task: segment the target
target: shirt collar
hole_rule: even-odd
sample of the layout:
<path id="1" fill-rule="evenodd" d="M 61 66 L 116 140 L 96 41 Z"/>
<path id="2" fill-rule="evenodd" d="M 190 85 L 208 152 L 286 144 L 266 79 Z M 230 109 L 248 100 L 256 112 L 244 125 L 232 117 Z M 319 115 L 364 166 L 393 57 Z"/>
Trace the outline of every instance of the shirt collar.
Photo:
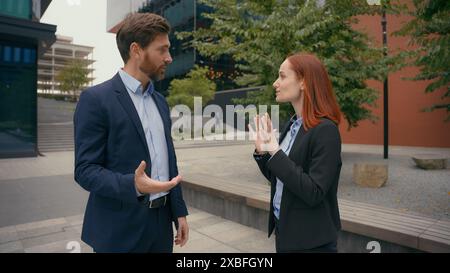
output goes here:
<path id="1" fill-rule="evenodd" d="M 290 132 L 292 137 L 296 134 L 299 128 L 301 127 L 302 123 L 302 119 L 300 116 L 298 119 L 296 115 L 294 115 L 290 120 L 291 125 L 290 128 Z"/>
<path id="2" fill-rule="evenodd" d="M 142 86 L 141 82 L 136 79 L 122 69 L 119 69 L 119 74 L 126 88 L 132 92 L 136 94 L 137 91 L 139 91 L 138 94 L 142 94 Z M 152 95 L 154 91 L 154 87 L 152 81 L 150 81 L 147 88 L 144 93 L 145 96 L 145 94 Z"/>
<path id="3" fill-rule="evenodd" d="M 295 114 L 290 118 L 290 122 L 291 126 L 297 126 L 301 125 L 303 120 L 302 117 L 297 117 L 297 115 Z"/>

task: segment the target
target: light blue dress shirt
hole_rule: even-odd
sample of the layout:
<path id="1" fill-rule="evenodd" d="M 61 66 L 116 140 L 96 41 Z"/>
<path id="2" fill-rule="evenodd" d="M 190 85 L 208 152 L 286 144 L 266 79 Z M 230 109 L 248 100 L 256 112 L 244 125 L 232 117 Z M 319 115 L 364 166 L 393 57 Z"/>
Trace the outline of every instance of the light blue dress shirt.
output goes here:
<path id="1" fill-rule="evenodd" d="M 302 124 L 302 118 L 300 117 L 300 118 L 296 119 L 292 125 L 291 124 L 290 130 L 286 135 L 280 145 L 280 149 L 287 155 L 289 155 L 289 153 L 292 147 L 292 145 Z M 284 185 L 282 181 L 277 177 L 276 189 L 273 201 L 274 214 L 277 219 L 279 219 L 281 199 L 282 197 L 283 187 Z"/>
<path id="2" fill-rule="evenodd" d="M 167 146 L 163 122 L 160 114 L 152 96 L 154 91 L 154 87 L 151 80 L 146 90 L 143 92 L 142 84 L 136 79 L 120 68 L 119 74 L 132 100 L 141 122 L 144 132 L 152 164 L 150 177 L 155 180 L 162 181 L 169 181 L 169 167 Z M 150 194 L 150 200 L 153 200 L 169 193 L 167 192 L 160 192 L 162 193 Z M 141 195 L 137 190 L 137 195 Z"/>

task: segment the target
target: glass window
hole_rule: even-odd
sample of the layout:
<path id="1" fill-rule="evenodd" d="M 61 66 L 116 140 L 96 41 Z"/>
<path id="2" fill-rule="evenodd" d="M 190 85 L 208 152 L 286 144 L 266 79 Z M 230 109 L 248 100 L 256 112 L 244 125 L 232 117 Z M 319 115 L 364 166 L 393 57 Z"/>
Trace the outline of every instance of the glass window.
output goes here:
<path id="1" fill-rule="evenodd" d="M 34 63 L 36 62 L 36 49 L 31 49 L 31 62 Z"/>
<path id="2" fill-rule="evenodd" d="M 34 49 L 28 48 L 23 48 L 23 63 L 26 64 L 33 64 L 35 61 L 36 53 Z"/>
<path id="3" fill-rule="evenodd" d="M 0 14 L 26 19 L 31 19 L 32 0 L 1 0 L 0 3 Z"/>
<path id="4" fill-rule="evenodd" d="M 21 48 L 19 47 L 15 47 L 14 50 L 14 62 L 17 63 L 21 62 Z"/>
<path id="5" fill-rule="evenodd" d="M 24 48 L 23 51 L 23 62 L 27 64 L 33 63 L 31 61 L 31 49 L 27 48 Z"/>
<path id="6" fill-rule="evenodd" d="M 6 46 L 4 47 L 3 56 L 3 60 L 6 62 L 11 62 L 12 48 L 10 46 Z"/>
<path id="7" fill-rule="evenodd" d="M 31 48 L 26 44 L 12 43 L 8 41 L 0 41 L 1 45 L 0 58 L 0 158 L 8 157 L 29 156 L 35 156 L 37 148 L 37 117 L 36 113 L 37 107 L 36 89 L 37 81 L 37 69 L 35 61 L 36 55 L 36 48 Z M 24 64 L 30 60 L 31 64 Z"/>

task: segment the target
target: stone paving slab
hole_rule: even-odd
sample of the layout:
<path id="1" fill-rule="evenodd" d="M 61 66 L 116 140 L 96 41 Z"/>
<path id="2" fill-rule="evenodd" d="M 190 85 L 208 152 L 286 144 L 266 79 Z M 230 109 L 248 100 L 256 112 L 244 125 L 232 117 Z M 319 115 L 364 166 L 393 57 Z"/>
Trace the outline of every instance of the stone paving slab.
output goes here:
<path id="1" fill-rule="evenodd" d="M 268 239 L 264 232 L 244 226 L 194 208 L 189 208 L 190 215 L 187 217 L 190 228 L 190 234 L 188 243 L 184 247 L 174 246 L 174 253 L 203 253 L 216 252 L 220 253 L 257 252 L 267 253 L 268 252 L 274 252 L 274 238 Z M 71 242 L 79 245 L 82 253 L 91 253 L 93 249 L 80 240 L 83 215 L 76 215 L 74 216 L 64 217 L 5 227 L 0 228 L 0 253 L 24 252 L 27 253 L 68 253 L 74 250 L 67 245 Z M 252 240 L 263 241 L 265 242 L 257 242 Z"/>

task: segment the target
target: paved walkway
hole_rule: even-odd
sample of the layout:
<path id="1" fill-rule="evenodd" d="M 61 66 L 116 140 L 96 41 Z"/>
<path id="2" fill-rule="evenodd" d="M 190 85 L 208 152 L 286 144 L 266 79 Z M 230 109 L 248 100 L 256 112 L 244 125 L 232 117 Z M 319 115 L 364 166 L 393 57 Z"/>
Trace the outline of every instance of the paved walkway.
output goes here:
<path id="1" fill-rule="evenodd" d="M 184 247 L 174 246 L 174 253 L 198 253 L 215 252 L 238 253 L 242 252 L 259 253 L 269 253 L 275 251 L 274 238 L 268 239 L 266 233 L 249 227 L 232 222 L 194 208 L 188 208 L 190 213 L 188 220 L 190 228 L 189 241 Z M 0 228 L 0 253 L 69 253 L 73 252 L 92 253 L 92 248 L 80 240 L 83 219 L 83 215 L 76 215 L 74 216 L 57 218 Z"/>

